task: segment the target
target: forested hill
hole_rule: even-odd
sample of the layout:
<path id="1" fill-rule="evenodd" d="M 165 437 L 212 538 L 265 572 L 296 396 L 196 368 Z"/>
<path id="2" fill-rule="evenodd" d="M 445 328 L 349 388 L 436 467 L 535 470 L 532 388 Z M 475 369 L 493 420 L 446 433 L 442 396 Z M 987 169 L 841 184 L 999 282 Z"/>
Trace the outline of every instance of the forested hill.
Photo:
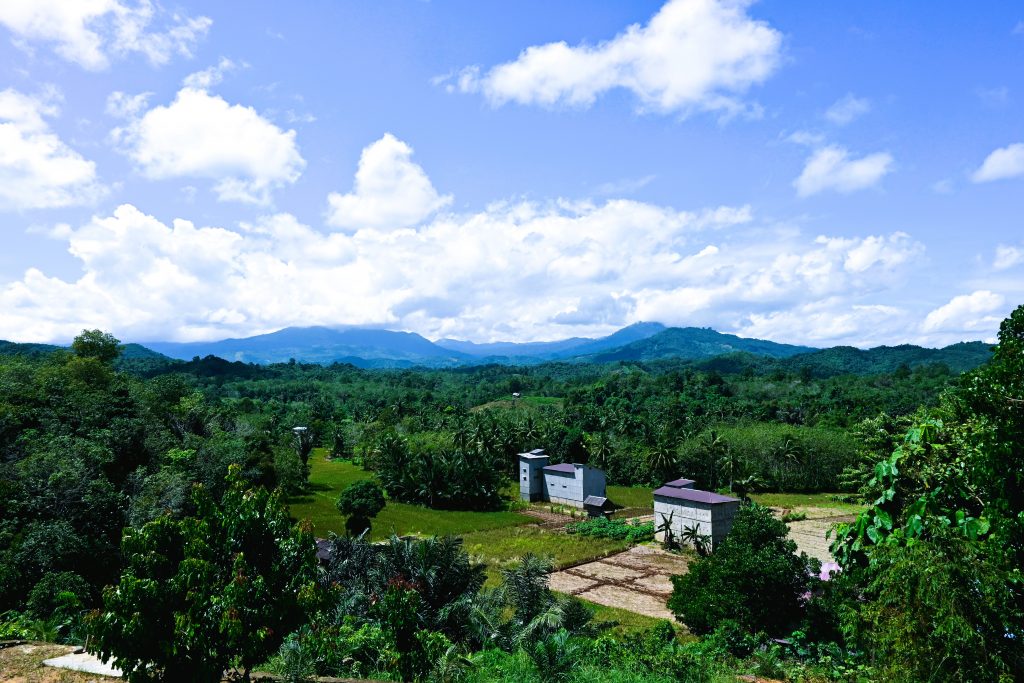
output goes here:
<path id="1" fill-rule="evenodd" d="M 670 328 L 652 336 L 625 345 L 616 349 L 593 355 L 590 359 L 596 362 L 625 361 L 650 361 L 668 358 L 703 359 L 738 352 L 744 352 L 767 357 L 783 358 L 815 350 L 811 347 L 782 344 L 766 340 L 743 338 L 734 335 L 720 333 L 709 328 L 686 327 L 682 328 Z"/>
<path id="2" fill-rule="evenodd" d="M 955 374 L 976 368 L 989 360 L 992 352 L 992 345 L 976 341 L 958 343 L 939 349 L 932 349 L 912 345 L 884 346 L 863 350 L 852 347 L 841 346 L 798 355 L 787 359 L 784 364 L 789 369 L 811 368 L 816 376 L 828 376 L 846 374 L 871 374 L 897 372 L 902 365 L 911 368 L 926 364 L 944 364 Z"/>

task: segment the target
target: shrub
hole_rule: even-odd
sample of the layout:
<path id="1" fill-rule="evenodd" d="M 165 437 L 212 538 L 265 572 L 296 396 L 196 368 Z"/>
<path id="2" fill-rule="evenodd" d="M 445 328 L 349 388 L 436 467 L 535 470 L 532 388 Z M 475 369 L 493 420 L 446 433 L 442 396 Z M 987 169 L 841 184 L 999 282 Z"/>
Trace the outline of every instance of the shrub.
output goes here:
<path id="1" fill-rule="evenodd" d="M 786 633 L 798 622 L 803 612 L 804 598 L 820 569 L 820 562 L 803 554 L 795 555 L 796 544 L 787 538 L 788 530 L 785 523 L 773 517 L 770 509 L 757 505 L 740 507 L 730 533 L 714 553 L 693 563 L 686 575 L 673 577 L 674 590 L 668 605 L 675 615 L 695 633 L 709 633 L 722 621 L 731 620 L 750 632 L 764 631 L 773 635 Z"/>
<path id="2" fill-rule="evenodd" d="M 337 508 L 340 513 L 347 516 L 346 529 L 350 535 L 356 536 L 371 528 L 371 518 L 375 517 L 385 507 L 386 503 L 383 490 L 380 485 L 371 480 L 361 480 L 353 483 L 344 489 L 337 500 Z"/>

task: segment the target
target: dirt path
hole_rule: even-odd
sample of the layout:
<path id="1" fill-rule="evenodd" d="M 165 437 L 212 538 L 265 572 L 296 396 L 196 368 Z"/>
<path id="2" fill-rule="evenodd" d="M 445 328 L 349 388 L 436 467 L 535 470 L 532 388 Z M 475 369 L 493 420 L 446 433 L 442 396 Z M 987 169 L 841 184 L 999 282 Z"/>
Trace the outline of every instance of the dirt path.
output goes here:
<path id="1" fill-rule="evenodd" d="M 689 560 L 684 556 L 672 554 L 652 546 L 634 546 L 628 550 L 597 561 L 582 564 L 572 568 L 553 573 L 550 578 L 550 585 L 553 590 L 583 598 L 602 605 L 624 609 L 655 618 L 673 619 L 665 604 L 672 591 L 671 576 L 686 573 Z"/>
<path id="2" fill-rule="evenodd" d="M 568 515 L 530 507 L 521 511 L 521 514 L 537 519 L 539 527 L 549 530 L 560 529 L 571 523 L 579 520 Z"/>
<path id="3" fill-rule="evenodd" d="M 855 519 L 855 515 L 847 514 L 837 514 L 836 509 L 812 507 L 800 507 L 792 509 L 772 508 L 776 515 L 780 517 L 786 512 L 794 511 L 805 513 L 808 519 L 789 523 L 789 536 L 797 545 L 798 552 L 805 552 L 810 556 L 818 559 L 823 563 L 831 563 L 835 561 L 829 550 L 830 540 L 826 538 L 828 532 L 836 523 L 850 522 Z"/>

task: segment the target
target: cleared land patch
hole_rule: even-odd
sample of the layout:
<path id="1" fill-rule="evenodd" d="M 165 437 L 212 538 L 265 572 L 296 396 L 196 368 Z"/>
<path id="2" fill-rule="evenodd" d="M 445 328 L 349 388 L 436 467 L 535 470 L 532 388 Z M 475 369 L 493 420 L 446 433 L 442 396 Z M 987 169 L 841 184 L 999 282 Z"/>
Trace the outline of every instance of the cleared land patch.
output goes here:
<path id="1" fill-rule="evenodd" d="M 578 565 L 552 574 L 550 586 L 554 590 L 576 596 L 582 599 L 612 608 L 629 611 L 655 619 L 673 619 L 673 614 L 665 607 L 672 590 L 671 576 L 686 573 L 689 561 L 688 556 L 672 554 L 650 545 L 641 545 L 596 561 Z"/>
<path id="2" fill-rule="evenodd" d="M 388 500 L 387 506 L 373 521 L 371 536 L 374 540 L 386 538 L 393 533 L 400 535 L 460 535 L 468 532 L 527 524 L 533 521 L 530 517 L 510 511 L 483 512 L 438 510 Z M 297 519 L 310 519 L 316 536 L 325 537 L 330 532 L 345 534 L 344 517 L 337 511 L 336 502 L 341 490 L 355 481 L 372 478 L 373 474 L 349 462 L 326 460 L 324 449 L 317 449 L 310 458 L 311 472 L 310 477 L 311 493 L 293 498 L 289 501 L 290 514 Z"/>

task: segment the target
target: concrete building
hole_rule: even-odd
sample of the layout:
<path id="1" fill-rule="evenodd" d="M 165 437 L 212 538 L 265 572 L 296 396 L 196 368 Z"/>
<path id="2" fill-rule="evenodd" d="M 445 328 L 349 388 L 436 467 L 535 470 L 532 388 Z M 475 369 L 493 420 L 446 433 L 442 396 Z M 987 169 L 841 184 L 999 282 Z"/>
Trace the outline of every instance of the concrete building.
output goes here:
<path id="1" fill-rule="evenodd" d="M 603 471 L 583 464 L 563 463 L 549 466 L 550 457 L 544 454 L 543 449 L 536 449 L 527 453 L 519 454 L 520 487 L 521 499 L 525 501 L 544 501 L 583 508 L 585 499 L 591 496 L 602 498 L 606 496 L 606 479 Z"/>
<path id="2" fill-rule="evenodd" d="M 681 479 L 666 484 L 653 492 L 656 528 L 660 528 L 668 521 L 675 537 L 678 541 L 689 528 L 696 528 L 698 533 L 708 538 L 712 548 L 718 546 L 732 528 L 733 520 L 740 503 L 739 499 L 693 488 L 693 481 Z M 659 531 L 656 535 L 657 540 L 664 541 L 664 531 Z"/>

